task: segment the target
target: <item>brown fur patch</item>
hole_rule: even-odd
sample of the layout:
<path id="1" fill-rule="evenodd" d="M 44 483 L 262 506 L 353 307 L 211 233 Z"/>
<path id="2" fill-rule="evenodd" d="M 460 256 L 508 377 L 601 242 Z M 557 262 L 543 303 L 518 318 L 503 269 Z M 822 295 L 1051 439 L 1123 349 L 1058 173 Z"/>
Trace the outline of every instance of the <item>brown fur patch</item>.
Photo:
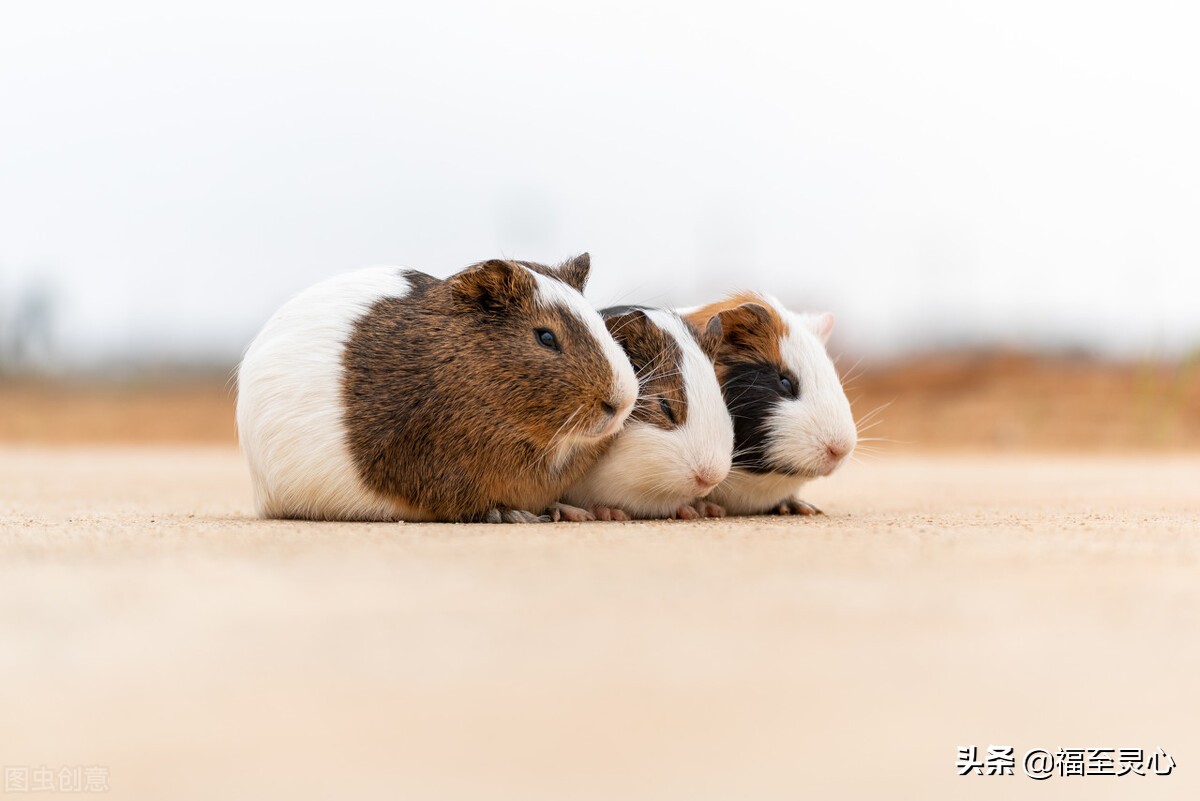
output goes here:
<path id="1" fill-rule="evenodd" d="M 477 519 L 495 506 L 542 512 L 607 448 L 607 441 L 559 450 L 562 435 L 573 432 L 597 433 L 609 418 L 600 405 L 612 400 L 612 369 L 582 321 L 565 309 L 545 308 L 534 302 L 535 281 L 514 262 L 493 261 L 472 267 L 443 281 L 412 270 L 404 273 L 412 290 L 405 297 L 380 299 L 356 324 L 343 352 L 343 394 L 348 445 L 363 482 L 373 490 L 441 520 Z M 540 345 L 535 330 L 553 331 L 562 350 Z"/>
<path id="2" fill-rule="evenodd" d="M 742 293 L 698 309 L 687 316 L 689 323 L 698 326 L 719 318 L 723 331 L 714 366 L 734 427 L 735 466 L 761 473 L 772 472 L 777 467 L 766 458 L 772 434 L 768 424 L 771 412 L 782 399 L 797 397 L 800 390 L 799 379 L 783 362 L 779 344 L 790 333 L 787 323 L 762 296 L 752 293 Z M 785 378 L 793 388 L 789 391 L 783 382 Z"/>
<path id="3" fill-rule="evenodd" d="M 715 317 L 721 322 L 721 344 L 717 351 L 715 361 L 718 377 L 724 385 L 727 372 L 732 366 L 752 362 L 783 365 L 779 344 L 789 333 L 788 324 L 762 296 L 751 292 L 742 292 L 695 310 L 686 316 L 686 320 L 697 330 L 704 331 Z"/>
<path id="4" fill-rule="evenodd" d="M 562 263 L 552 268 L 541 264 L 525 261 L 514 262 L 520 264 L 535 272 L 555 278 L 569 285 L 581 293 L 584 291 L 590 272 L 590 255 L 585 252 Z"/>
<path id="5" fill-rule="evenodd" d="M 770 304 L 761 294 L 751 291 L 741 291 L 732 294 L 722 299 L 698 308 L 686 315 L 686 319 L 698 328 L 702 328 L 705 323 L 715 315 L 728 310 L 750 303 L 757 304 L 769 309 L 771 308 Z M 785 335 L 788 330 L 786 322 L 775 314 L 780 333 Z"/>
<path id="6" fill-rule="evenodd" d="M 610 332 L 626 353 L 639 380 L 638 398 L 630 419 L 666 429 L 672 429 L 686 422 L 688 410 L 682 375 L 682 351 L 674 338 L 656 325 L 639 308 L 626 311 L 604 310 L 605 322 Z"/>
<path id="7" fill-rule="evenodd" d="M 698 328 L 688 321 L 684 320 L 685 325 L 692 333 L 702 351 L 709 360 L 715 363 L 719 355 L 724 336 L 720 315 L 713 315 L 703 329 Z"/>

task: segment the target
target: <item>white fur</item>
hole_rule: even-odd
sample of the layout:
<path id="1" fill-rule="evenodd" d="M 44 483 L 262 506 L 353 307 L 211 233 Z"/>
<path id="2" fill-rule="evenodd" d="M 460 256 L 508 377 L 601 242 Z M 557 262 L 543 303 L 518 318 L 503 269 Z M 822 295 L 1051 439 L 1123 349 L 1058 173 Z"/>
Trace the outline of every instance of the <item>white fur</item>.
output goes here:
<path id="1" fill-rule="evenodd" d="M 735 467 L 730 472 L 725 481 L 711 492 L 707 500 L 720 505 L 731 515 L 747 515 L 762 514 L 778 507 L 782 502 L 795 497 L 801 488 L 810 479 L 777 473 L 755 473 Z"/>
<path id="2" fill-rule="evenodd" d="M 399 267 L 372 267 L 340 275 L 315 285 L 292 298 L 272 316 L 248 349 L 238 371 L 237 423 L 240 443 L 250 465 L 257 511 L 263 516 L 369 520 L 413 519 L 415 511 L 375 494 L 361 482 L 345 441 L 342 392 L 342 351 L 355 323 L 382 297 L 403 297 L 410 289 Z"/>
<path id="3" fill-rule="evenodd" d="M 766 455 L 772 463 L 786 465 L 798 475 L 779 473 L 757 474 L 736 467 L 725 482 L 714 490 L 708 499 L 734 514 L 753 514 L 765 512 L 796 496 L 802 486 L 813 478 L 828 475 L 849 457 L 857 441 L 857 431 L 851 409 L 834 366 L 823 345 L 833 324 L 830 315 L 804 315 L 788 311 L 774 297 L 763 295 L 761 300 L 770 306 L 788 323 L 789 335 L 779 344 L 783 362 L 799 379 L 800 398 L 779 401 L 768 420 L 772 434 Z M 826 451 L 828 445 L 845 452 L 841 459 L 832 460 Z"/>
<path id="4" fill-rule="evenodd" d="M 377 494 L 362 483 L 345 440 L 342 352 L 355 324 L 380 298 L 405 296 L 410 288 L 399 267 L 372 267 L 336 276 L 299 293 L 274 314 L 248 349 L 239 368 L 237 415 L 239 439 L 250 466 L 257 510 L 262 516 L 365 520 L 428 520 L 419 510 Z M 636 399 L 636 378 L 626 356 L 608 333 L 599 314 L 578 293 L 561 282 L 530 270 L 537 283 L 537 299 L 548 305 L 565 306 L 583 321 L 611 364 L 616 388 L 612 402 L 618 409 L 614 426 L 623 424 Z M 576 446 L 562 445 L 564 459 Z"/>
<path id="5" fill-rule="evenodd" d="M 628 358 L 607 330 L 602 317 L 583 297 L 578 291 L 561 281 L 530 270 L 537 283 L 537 302 L 547 307 L 561 306 L 570 310 L 587 328 L 611 365 L 615 395 L 610 402 L 618 409 L 611 426 L 617 431 L 631 412 L 636 401 L 638 384 Z"/>
<path id="6" fill-rule="evenodd" d="M 686 423 L 670 431 L 642 422 L 629 423 L 606 453 L 584 478 L 567 492 L 565 499 L 570 504 L 587 508 L 602 506 L 618 508 L 635 517 L 666 517 L 698 496 L 694 476 L 697 471 L 710 472 L 718 482 L 727 475 L 730 468 L 733 443 L 733 430 L 711 362 L 703 352 L 685 324 L 675 313 L 659 310 L 646 310 L 646 314 L 652 322 L 676 340 L 681 350 L 681 369 L 687 406 Z"/>

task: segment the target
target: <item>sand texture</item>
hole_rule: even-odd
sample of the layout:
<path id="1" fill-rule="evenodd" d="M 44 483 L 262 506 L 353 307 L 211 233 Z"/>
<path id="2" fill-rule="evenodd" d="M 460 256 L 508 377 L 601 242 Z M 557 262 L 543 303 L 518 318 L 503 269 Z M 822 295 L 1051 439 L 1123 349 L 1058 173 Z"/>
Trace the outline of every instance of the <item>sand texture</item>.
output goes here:
<path id="1" fill-rule="evenodd" d="M 885 456 L 813 485 L 806 498 L 830 511 L 824 518 L 503 526 L 309 524 L 252 519 L 246 471 L 230 448 L 0 448 L 0 760 L 10 766 L 105 766 L 113 799 L 399 798 L 420 799 L 796 799 L 1200 798 L 1200 456 Z M 1179 762 L 1171 776 L 1077 777 L 957 776 L 957 746 L 1036 748 L 1163 748 Z"/>

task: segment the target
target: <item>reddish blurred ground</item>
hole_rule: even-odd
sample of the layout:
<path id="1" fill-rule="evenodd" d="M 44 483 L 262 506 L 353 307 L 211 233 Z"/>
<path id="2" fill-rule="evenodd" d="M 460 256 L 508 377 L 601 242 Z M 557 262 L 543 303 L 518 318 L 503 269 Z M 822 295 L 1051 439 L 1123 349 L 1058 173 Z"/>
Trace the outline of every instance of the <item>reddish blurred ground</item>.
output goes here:
<path id="1" fill-rule="evenodd" d="M 859 420 L 882 404 L 890 404 L 879 413 L 882 423 L 862 436 L 880 436 L 923 449 L 1070 451 L 1135 450 L 1194 450 L 1200 447 L 1200 362 L 1119 364 L 1089 360 L 995 353 L 932 356 L 889 367 L 864 372 L 860 379 L 850 375 L 848 392 Z"/>
<path id="2" fill-rule="evenodd" d="M 848 394 L 860 419 L 884 404 L 889 404 L 863 426 L 879 419 L 863 436 L 885 438 L 885 442 L 863 443 L 883 449 L 1082 451 L 1125 450 L 1171 451 L 1200 449 L 1200 362 L 1116 364 L 1092 360 L 996 353 L 923 356 L 900 364 L 849 371 Z M 234 443 L 234 384 L 224 375 L 201 375 L 116 382 L 0 379 L 0 441 L 31 443 Z"/>

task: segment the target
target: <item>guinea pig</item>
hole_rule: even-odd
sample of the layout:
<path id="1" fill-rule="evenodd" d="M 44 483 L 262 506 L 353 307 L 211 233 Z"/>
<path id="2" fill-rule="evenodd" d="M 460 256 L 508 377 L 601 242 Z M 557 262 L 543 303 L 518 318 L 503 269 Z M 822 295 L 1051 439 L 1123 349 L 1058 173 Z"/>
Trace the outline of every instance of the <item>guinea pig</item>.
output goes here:
<path id="1" fill-rule="evenodd" d="M 565 495 L 564 502 L 603 519 L 720 516 L 724 511 L 699 499 L 723 481 L 730 471 L 734 434 L 712 363 L 721 344 L 721 321 L 715 315 L 697 330 L 672 311 L 637 307 L 615 307 L 600 311 L 610 332 L 627 354 L 640 382 L 637 402 L 626 426 L 601 458 Z"/>
<path id="2" fill-rule="evenodd" d="M 442 281 L 420 272 L 392 267 L 367 268 L 331 278 L 297 295 L 276 312 L 250 346 L 238 370 L 237 417 L 240 443 L 250 465 L 257 508 L 262 516 L 329 520 L 534 522 L 545 518 L 564 491 L 593 464 L 623 425 L 636 400 L 637 380 L 627 357 L 609 334 L 600 315 L 581 296 L 591 264 L 585 253 L 554 268 L 528 262 L 493 260 L 476 264 Z"/>
<path id="3" fill-rule="evenodd" d="M 697 327 L 707 326 L 713 318 L 720 320 L 723 334 L 715 365 L 735 434 L 733 470 L 708 498 L 733 514 L 818 514 L 821 510 L 795 497 L 802 486 L 812 479 L 831 474 L 852 453 L 857 441 L 857 431 L 849 403 L 825 346 L 834 324 L 831 314 L 805 315 L 789 312 L 773 296 L 740 292 L 721 301 L 684 312 L 684 317 Z"/>

